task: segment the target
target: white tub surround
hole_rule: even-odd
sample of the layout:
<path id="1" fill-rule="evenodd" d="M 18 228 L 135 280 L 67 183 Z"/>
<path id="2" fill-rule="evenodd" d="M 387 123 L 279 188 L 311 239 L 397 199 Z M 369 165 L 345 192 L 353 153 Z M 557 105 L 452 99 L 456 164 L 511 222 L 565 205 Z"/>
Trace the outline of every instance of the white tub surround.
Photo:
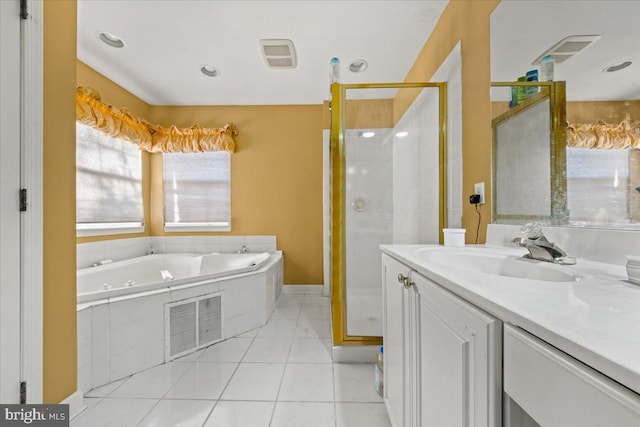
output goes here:
<path id="1" fill-rule="evenodd" d="M 528 252 L 522 248 L 469 246 L 462 248 L 445 248 L 441 246 L 417 245 L 389 245 L 381 247 L 382 251 L 429 279 L 506 323 L 517 326 L 575 358 L 632 390 L 640 395 L 640 305 L 640 287 L 628 283 L 624 266 L 601 263 L 578 258 L 576 266 L 561 266 L 549 263 L 549 267 L 573 273 L 579 277 L 579 281 L 561 282 L 531 280 L 479 272 L 461 265 L 457 268 L 430 260 L 429 253 L 491 254 L 520 256 Z M 559 242 L 548 229 L 543 229 L 549 240 Z M 599 244 L 609 247 L 602 239 Z"/>
<path id="2" fill-rule="evenodd" d="M 79 280 L 79 289 L 100 283 L 108 277 L 115 282 L 126 284 L 128 280 L 141 281 L 137 285 L 104 291 L 89 291 L 80 296 L 85 302 L 78 304 L 78 389 L 86 391 L 162 363 L 166 362 L 165 311 L 167 305 L 180 301 L 188 301 L 197 297 L 222 295 L 222 339 L 230 338 L 263 325 L 269 317 L 282 290 L 283 278 L 282 253 L 268 254 L 266 260 L 251 271 L 239 269 L 232 262 L 231 275 L 222 277 L 216 265 L 221 258 L 229 258 L 224 255 L 181 255 L 181 260 L 161 255 L 141 257 L 143 267 L 139 267 L 132 261 L 117 262 L 89 269 L 94 271 Z M 146 282 L 142 273 L 150 272 L 159 277 L 159 269 L 170 270 L 175 280 Z M 241 260 L 252 256 L 260 258 L 259 254 L 240 254 L 236 256 Z M 188 273 L 198 269 L 203 275 L 187 278 Z M 162 262 L 174 262 L 169 268 Z M 132 280 L 134 274 L 142 274 Z"/>
<path id="3" fill-rule="evenodd" d="M 272 258 L 268 252 L 252 254 L 154 254 L 82 269 L 77 271 L 77 285 L 78 303 L 84 303 L 96 300 L 149 291 L 196 282 L 200 282 L 259 270 Z"/>
<path id="4" fill-rule="evenodd" d="M 253 236 L 157 236 L 120 239 L 77 244 L 77 269 L 90 267 L 95 263 L 105 260 L 119 261 L 151 254 L 180 253 L 196 253 L 203 254 L 216 252 L 221 253 L 236 253 L 241 250 L 244 245 L 250 253 L 268 252 L 274 254 L 277 250 L 276 236 L 261 235 Z"/>

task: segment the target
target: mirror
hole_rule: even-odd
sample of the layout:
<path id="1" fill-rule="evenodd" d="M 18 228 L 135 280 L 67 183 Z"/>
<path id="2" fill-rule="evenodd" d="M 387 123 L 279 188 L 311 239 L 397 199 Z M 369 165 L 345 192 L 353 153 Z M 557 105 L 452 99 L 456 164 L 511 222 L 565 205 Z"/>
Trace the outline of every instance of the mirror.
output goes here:
<path id="1" fill-rule="evenodd" d="M 622 1 L 528 1 L 502 0 L 491 15 L 491 77 L 493 82 L 514 82 L 531 70 L 540 70 L 539 59 L 550 53 L 554 59 L 554 81 L 566 81 L 566 152 L 566 173 L 561 168 L 551 169 L 549 179 L 534 179 L 528 174 L 512 174 L 512 187 L 541 194 L 549 194 L 548 204 L 553 203 L 553 192 L 547 191 L 550 182 L 566 182 L 566 216 L 544 222 L 564 225 L 609 228 L 640 228 L 640 45 L 640 26 L 636 23 L 640 12 L 640 2 Z M 516 107 L 511 101 L 511 88 L 492 88 L 492 104 L 497 114 Z M 501 195 L 509 201 L 519 203 L 507 194 Z M 494 179 L 495 193 L 501 192 Z M 514 163 L 522 160 L 511 154 Z"/>

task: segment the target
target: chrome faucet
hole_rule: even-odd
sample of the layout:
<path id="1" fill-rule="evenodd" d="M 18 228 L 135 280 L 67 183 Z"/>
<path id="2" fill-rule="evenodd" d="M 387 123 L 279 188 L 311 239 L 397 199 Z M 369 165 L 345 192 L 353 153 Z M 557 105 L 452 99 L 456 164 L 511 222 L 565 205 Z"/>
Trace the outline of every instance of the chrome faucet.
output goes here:
<path id="1" fill-rule="evenodd" d="M 236 252 L 239 254 L 243 254 L 248 253 L 248 249 L 246 245 L 242 245 L 241 249 L 240 249 Z"/>
<path id="2" fill-rule="evenodd" d="M 548 241 L 542 232 L 541 224 L 537 223 L 527 223 L 520 228 L 525 237 L 517 237 L 511 241 L 518 246 L 526 248 L 530 253 L 523 257 L 537 260 L 566 265 L 572 265 L 576 263 L 575 258 L 569 256 L 560 248 L 553 243 Z"/>

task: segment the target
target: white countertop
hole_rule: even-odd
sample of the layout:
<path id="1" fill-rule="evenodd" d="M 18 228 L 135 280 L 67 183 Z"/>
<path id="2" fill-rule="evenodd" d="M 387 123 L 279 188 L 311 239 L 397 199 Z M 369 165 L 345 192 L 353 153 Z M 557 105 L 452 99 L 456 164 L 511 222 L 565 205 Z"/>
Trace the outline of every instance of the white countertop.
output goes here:
<path id="1" fill-rule="evenodd" d="M 479 245 L 454 248 L 432 245 L 382 245 L 382 251 L 407 265 L 421 274 L 498 318 L 504 321 L 520 327 L 640 394 L 640 286 L 629 283 L 624 266 L 606 264 L 578 259 L 575 266 L 552 266 L 573 272 L 582 277 L 579 282 L 542 282 L 471 271 L 450 267 L 430 261 L 426 255 L 429 251 L 470 252 L 486 251 L 508 255 L 522 255 L 526 253 L 526 249 Z"/>

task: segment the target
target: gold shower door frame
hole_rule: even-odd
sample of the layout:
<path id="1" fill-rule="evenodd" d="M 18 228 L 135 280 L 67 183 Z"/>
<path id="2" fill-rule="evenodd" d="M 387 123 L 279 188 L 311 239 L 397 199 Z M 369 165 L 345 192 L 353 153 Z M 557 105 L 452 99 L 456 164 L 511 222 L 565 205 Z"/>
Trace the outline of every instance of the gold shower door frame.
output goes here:
<path id="1" fill-rule="evenodd" d="M 351 89 L 412 89 L 437 88 L 439 96 L 439 243 L 443 243 L 443 230 L 447 224 L 447 155 L 446 151 L 447 145 L 446 129 L 447 117 L 447 82 L 435 83 L 393 83 L 371 84 L 341 84 L 335 83 L 331 85 L 330 167 L 331 171 L 330 218 L 330 252 L 332 337 L 334 346 L 353 345 L 382 345 L 382 337 L 347 335 L 346 273 L 346 208 L 345 203 L 346 183 L 345 179 L 346 159 L 345 141 L 346 123 L 345 119 L 346 109 L 346 90 Z"/>

